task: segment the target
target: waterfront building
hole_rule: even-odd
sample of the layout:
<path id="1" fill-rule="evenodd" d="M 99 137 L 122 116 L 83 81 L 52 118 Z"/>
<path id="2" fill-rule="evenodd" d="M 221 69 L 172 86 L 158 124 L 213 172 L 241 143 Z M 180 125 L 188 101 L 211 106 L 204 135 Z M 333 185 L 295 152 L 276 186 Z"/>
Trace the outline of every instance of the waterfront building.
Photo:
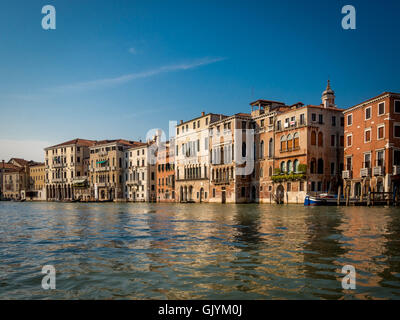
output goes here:
<path id="1" fill-rule="evenodd" d="M 240 171 L 246 163 L 243 158 L 248 159 L 249 151 L 247 144 L 252 143 L 248 139 L 253 136 L 251 131 L 249 136 L 249 130 L 253 130 L 251 114 L 239 113 L 229 117 L 224 117 L 211 123 L 209 127 L 210 165 L 210 189 L 209 202 L 224 203 L 245 203 L 251 201 L 251 175 L 241 174 Z"/>
<path id="2" fill-rule="evenodd" d="M 157 145 L 154 140 L 146 143 L 139 142 L 134 146 L 125 150 L 124 189 L 125 197 L 128 201 L 137 202 L 156 202 L 156 155 Z"/>
<path id="3" fill-rule="evenodd" d="M 46 171 L 46 167 L 44 163 L 37 163 L 29 166 L 29 185 L 25 195 L 26 198 L 33 201 L 42 200 L 42 201 L 46 200 L 46 192 L 45 183 Z"/>
<path id="4" fill-rule="evenodd" d="M 0 199 L 4 198 L 3 197 L 4 190 L 3 189 L 3 178 L 4 174 L 11 171 L 12 170 L 17 168 L 16 166 L 3 160 L 2 161 L 0 164 Z"/>
<path id="5" fill-rule="evenodd" d="M 400 93 L 394 93 L 386 92 L 347 109 L 343 112 L 345 119 L 345 146 L 344 150 L 345 166 L 342 175 L 351 197 L 358 197 L 363 194 L 364 196 L 371 190 L 379 192 L 392 192 L 395 186 L 399 191 L 400 169 Z"/>
<path id="6" fill-rule="evenodd" d="M 125 151 L 128 149 L 138 145 L 138 142 L 119 139 L 117 140 L 108 140 L 98 141 L 90 147 L 90 179 L 91 196 L 93 200 L 106 201 L 121 201 L 125 199 L 124 169 Z"/>
<path id="7" fill-rule="evenodd" d="M 255 150 L 255 170 L 253 173 L 251 196 L 252 201 L 263 203 L 271 203 L 275 202 L 275 194 L 273 188 L 273 183 L 272 178 L 274 174 L 275 162 L 276 132 L 277 116 L 287 111 L 291 108 L 282 102 L 267 100 L 258 100 L 251 103 L 251 115 L 253 120 L 254 132 L 254 141 L 256 146 Z M 299 103 L 297 105 L 301 106 L 303 104 Z"/>
<path id="8" fill-rule="evenodd" d="M 274 149 L 272 173 L 269 177 L 272 181 L 272 188 L 269 181 L 267 188 L 272 190 L 275 201 L 287 203 L 303 203 L 306 194 L 337 193 L 339 186 L 343 183 L 340 176 L 343 168 L 343 139 L 344 121 L 342 111 L 335 104 L 335 95 L 328 80 L 327 89 L 322 93 L 322 105 L 305 105 L 298 103 L 276 116 L 274 135 Z M 271 168 L 264 165 L 263 169 L 271 174 Z M 271 196 L 268 196 L 260 202 L 270 202 Z"/>
<path id="9" fill-rule="evenodd" d="M 209 202 L 210 177 L 209 136 L 209 125 L 228 116 L 212 113 L 206 114 L 202 112 L 201 116 L 185 122 L 181 121 L 176 127 L 175 148 L 175 174 L 176 180 L 175 189 L 176 197 L 178 202 Z"/>
<path id="10" fill-rule="evenodd" d="M 6 199 L 10 199 L 19 200 L 24 199 L 23 192 L 28 189 L 29 183 L 28 177 L 29 175 L 28 166 L 22 167 L 14 166 L 16 167 L 10 169 L 3 173 L 3 197 Z"/>
<path id="11" fill-rule="evenodd" d="M 156 173 L 156 180 L 157 202 L 175 202 L 175 177 L 174 154 L 174 140 L 169 141 L 165 142 L 160 142 L 157 154 Z"/>
<path id="12" fill-rule="evenodd" d="M 45 148 L 45 156 L 46 174 L 45 183 L 47 200 L 71 200 L 75 199 L 75 190 L 74 183 L 77 181 L 87 180 L 87 176 L 85 176 L 86 169 L 83 160 L 89 156 L 89 148 L 94 145 L 97 141 L 81 139 L 75 139 L 60 144 Z"/>

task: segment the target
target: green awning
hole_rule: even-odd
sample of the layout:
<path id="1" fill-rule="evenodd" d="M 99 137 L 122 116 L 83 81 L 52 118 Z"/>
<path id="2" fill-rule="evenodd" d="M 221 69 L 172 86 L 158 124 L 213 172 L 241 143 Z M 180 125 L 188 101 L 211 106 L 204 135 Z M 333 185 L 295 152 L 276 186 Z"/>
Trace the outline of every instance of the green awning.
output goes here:
<path id="1" fill-rule="evenodd" d="M 95 163 L 99 164 L 103 164 L 108 162 L 108 160 L 103 160 L 105 161 L 98 161 Z"/>

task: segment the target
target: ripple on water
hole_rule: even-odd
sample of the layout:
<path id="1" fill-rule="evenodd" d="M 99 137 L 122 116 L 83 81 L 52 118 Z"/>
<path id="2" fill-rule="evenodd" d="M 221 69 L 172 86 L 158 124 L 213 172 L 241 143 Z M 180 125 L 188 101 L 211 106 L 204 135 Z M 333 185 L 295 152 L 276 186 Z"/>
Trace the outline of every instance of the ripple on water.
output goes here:
<path id="1" fill-rule="evenodd" d="M 99 204 L 15 203 L 0 202 L 0 299 L 250 299 L 400 299 L 400 230 L 397 209 L 368 208 L 306 208 L 301 206 L 237 205 L 223 206 L 217 205 Z M 41 288 L 41 267 L 52 263 L 57 269 L 57 290 L 44 292 Z M 357 270 L 357 289 L 354 293 L 341 289 L 342 266 L 352 264 Z"/>

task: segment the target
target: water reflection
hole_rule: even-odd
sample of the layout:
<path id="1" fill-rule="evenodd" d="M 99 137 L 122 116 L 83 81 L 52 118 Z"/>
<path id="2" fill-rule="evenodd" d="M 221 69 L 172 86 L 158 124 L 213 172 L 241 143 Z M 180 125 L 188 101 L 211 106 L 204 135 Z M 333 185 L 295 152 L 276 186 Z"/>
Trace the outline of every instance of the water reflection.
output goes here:
<path id="1" fill-rule="evenodd" d="M 395 208 L 305 208 L 301 206 L 235 205 L 113 204 L 7 203 L 0 203 L 0 299 L 28 298 L 41 299 L 49 298 L 64 299 L 216 299 L 365 299 L 400 298 L 400 218 Z M 41 290 L 41 266 L 52 263 L 57 268 L 57 290 L 49 292 Z M 341 286 L 341 268 L 347 264 L 355 265 L 357 272 L 357 291 L 343 290 Z"/>

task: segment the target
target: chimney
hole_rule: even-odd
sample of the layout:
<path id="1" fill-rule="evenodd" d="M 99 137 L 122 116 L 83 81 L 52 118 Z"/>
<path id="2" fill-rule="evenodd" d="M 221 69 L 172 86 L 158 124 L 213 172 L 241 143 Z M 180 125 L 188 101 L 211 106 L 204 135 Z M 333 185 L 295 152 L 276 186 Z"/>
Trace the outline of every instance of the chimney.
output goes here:
<path id="1" fill-rule="evenodd" d="M 202 118 L 204 115 L 205 117 L 205 112 L 203 110 L 201 113 Z"/>
<path id="2" fill-rule="evenodd" d="M 180 124 L 183 124 L 183 120 L 180 120 Z"/>

